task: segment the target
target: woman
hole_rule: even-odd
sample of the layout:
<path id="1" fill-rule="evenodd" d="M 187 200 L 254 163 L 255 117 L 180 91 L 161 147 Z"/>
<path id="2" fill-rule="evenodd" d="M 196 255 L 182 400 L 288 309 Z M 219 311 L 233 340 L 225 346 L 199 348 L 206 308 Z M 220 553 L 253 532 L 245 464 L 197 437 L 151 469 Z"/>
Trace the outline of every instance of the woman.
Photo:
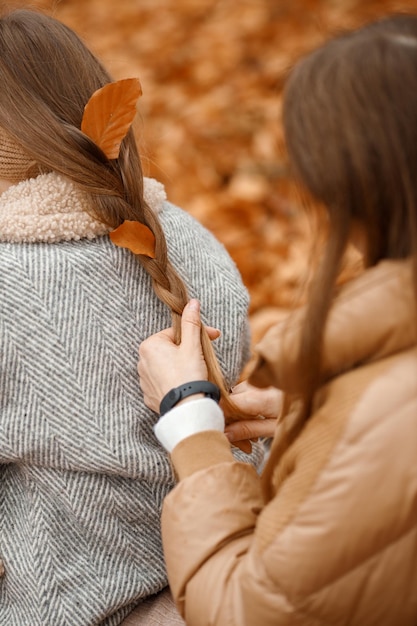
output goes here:
<path id="1" fill-rule="evenodd" d="M 167 326 L 173 317 L 175 325 L 190 294 L 201 297 L 207 316 L 226 329 L 212 350 L 207 336 L 206 347 L 214 381 L 225 388 L 234 384 L 248 355 L 247 294 L 236 268 L 222 245 L 185 212 L 167 202 L 163 187 L 157 181 L 144 179 L 132 127 L 140 86 L 136 79 L 115 82 L 74 32 L 61 23 L 41 13 L 23 10 L 4 15 L 0 20 L 0 319 L 2 354 L 0 376 L 0 624 L 10 626 L 117 626 L 144 600 L 167 586 L 159 526 L 161 503 L 175 482 L 168 455 L 153 437 L 155 414 L 144 406 L 136 375 L 136 341 Z M 166 623 L 170 623 L 169 597 L 162 600 Z M 250 457 L 242 454 L 241 459 L 261 462 L 261 448 Z"/>
<path id="2" fill-rule="evenodd" d="M 272 385 L 285 394 L 268 462 L 260 479 L 253 469 L 233 460 L 225 434 L 223 412 L 213 399 L 189 396 L 161 417 L 154 430 L 170 454 L 180 482 L 165 500 L 162 519 L 163 542 L 171 589 L 181 612 L 189 626 L 331 625 L 386 626 L 417 624 L 417 103 L 417 15 L 386 18 L 328 42 L 295 65 L 284 94 L 284 127 L 289 156 L 302 188 L 309 193 L 324 216 L 326 242 L 305 309 L 295 312 L 290 321 L 271 329 L 257 347 L 258 361 L 248 381 L 259 389 Z M 199 304 L 193 299 L 184 310 L 182 343 L 174 346 L 172 331 L 164 331 L 141 343 L 138 370 L 146 401 L 154 410 L 171 388 L 208 377 L 199 339 Z M 363 252 L 365 271 L 341 288 L 335 287 L 347 247 L 353 241 Z M 264 421 L 253 420 L 249 436 L 265 433 Z M 257 412 L 264 413 L 258 389 Z M 240 397 L 250 398 L 250 387 Z"/>

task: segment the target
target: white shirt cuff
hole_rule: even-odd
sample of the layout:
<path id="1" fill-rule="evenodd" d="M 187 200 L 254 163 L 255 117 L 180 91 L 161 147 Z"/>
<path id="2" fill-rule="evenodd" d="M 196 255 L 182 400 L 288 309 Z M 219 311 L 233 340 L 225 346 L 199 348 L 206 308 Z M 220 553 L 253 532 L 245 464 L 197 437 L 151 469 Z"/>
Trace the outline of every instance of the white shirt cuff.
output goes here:
<path id="1" fill-rule="evenodd" d="M 175 407 L 163 415 L 155 425 L 154 430 L 156 436 L 159 441 L 168 452 L 171 452 L 178 443 L 184 439 L 195 433 L 210 430 L 224 431 L 225 423 L 223 411 L 213 399 L 209 398 L 198 398 Z"/>

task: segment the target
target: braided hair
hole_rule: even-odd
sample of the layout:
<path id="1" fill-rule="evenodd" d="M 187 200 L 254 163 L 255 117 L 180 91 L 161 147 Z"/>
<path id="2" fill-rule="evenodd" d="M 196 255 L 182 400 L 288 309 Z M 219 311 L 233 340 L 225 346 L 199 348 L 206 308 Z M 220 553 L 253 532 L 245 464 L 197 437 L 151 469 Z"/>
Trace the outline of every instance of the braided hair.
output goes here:
<path id="1" fill-rule="evenodd" d="M 111 228 L 116 228 L 125 220 L 134 220 L 146 225 L 155 235 L 155 258 L 136 254 L 138 260 L 152 279 L 153 289 L 160 300 L 170 308 L 176 341 L 180 341 L 181 315 L 188 298 L 186 286 L 168 258 L 166 239 L 158 216 L 148 207 L 143 194 L 143 176 L 140 159 L 133 130 L 129 129 L 121 144 L 118 159 L 108 159 L 102 151 L 81 129 L 84 107 L 94 92 L 112 81 L 112 77 L 74 31 L 59 21 L 38 11 L 23 9 L 4 14 L 0 20 L 0 126 L 28 157 L 27 176 L 54 171 L 68 178 L 91 199 L 90 210 L 94 216 Z M 210 380 L 218 385 L 230 412 L 234 411 L 216 356 L 206 331 L 202 328 L 202 344 Z"/>

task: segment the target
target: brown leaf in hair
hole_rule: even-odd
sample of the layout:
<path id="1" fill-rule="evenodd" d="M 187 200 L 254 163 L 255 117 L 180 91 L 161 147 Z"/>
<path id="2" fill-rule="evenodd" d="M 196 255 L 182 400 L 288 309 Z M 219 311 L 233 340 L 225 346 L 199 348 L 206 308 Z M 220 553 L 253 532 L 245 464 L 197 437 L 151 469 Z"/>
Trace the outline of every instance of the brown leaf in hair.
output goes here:
<path id="1" fill-rule="evenodd" d="M 125 220 L 120 226 L 113 231 L 109 233 L 109 237 L 114 244 L 120 247 L 126 248 L 135 254 L 141 254 L 155 259 L 155 237 L 151 230 L 148 227 L 141 223 L 136 221 Z"/>
<path id="2" fill-rule="evenodd" d="M 97 144 L 109 159 L 115 159 L 119 156 L 120 144 L 127 133 L 136 115 L 136 104 L 142 93 L 141 85 L 137 78 L 127 78 L 108 84 L 94 92 L 85 107 L 81 126 L 81 130 Z"/>

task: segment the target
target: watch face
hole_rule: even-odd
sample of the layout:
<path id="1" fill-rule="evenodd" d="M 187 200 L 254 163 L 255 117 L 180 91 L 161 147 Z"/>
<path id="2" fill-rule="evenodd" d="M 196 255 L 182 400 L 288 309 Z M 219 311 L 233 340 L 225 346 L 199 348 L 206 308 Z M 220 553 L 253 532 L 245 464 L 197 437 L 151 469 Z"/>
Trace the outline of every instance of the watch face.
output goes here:
<path id="1" fill-rule="evenodd" d="M 173 388 L 168 394 L 168 398 L 172 406 L 172 403 L 177 403 L 181 398 L 181 392 L 179 388 Z"/>

